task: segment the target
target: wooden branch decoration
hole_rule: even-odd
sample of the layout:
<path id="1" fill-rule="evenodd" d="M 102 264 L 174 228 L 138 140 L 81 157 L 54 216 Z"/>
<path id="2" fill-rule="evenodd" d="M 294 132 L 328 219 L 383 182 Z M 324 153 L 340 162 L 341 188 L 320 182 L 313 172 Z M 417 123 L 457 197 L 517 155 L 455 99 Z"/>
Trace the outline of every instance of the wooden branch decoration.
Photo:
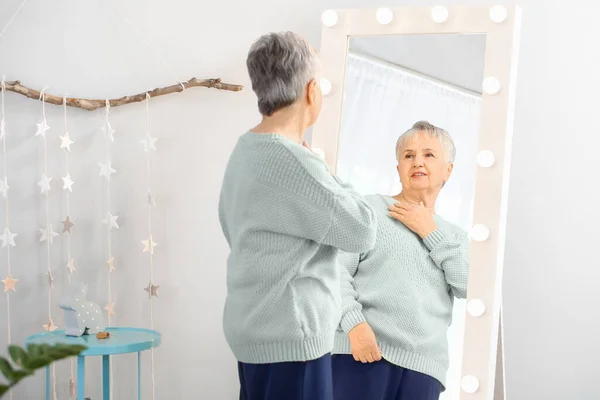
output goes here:
<path id="1" fill-rule="evenodd" d="M 164 95 L 184 91 L 182 84 L 185 88 L 198 87 L 204 87 L 237 92 L 243 89 L 242 85 L 223 83 L 220 78 L 214 79 L 201 79 L 193 78 L 186 82 L 152 90 L 147 92 L 152 98 Z M 106 106 L 106 100 L 97 100 L 74 98 L 66 98 L 66 104 L 69 106 L 83 109 L 88 111 L 92 111 Z M 20 94 L 32 99 L 40 100 L 40 92 L 36 90 L 25 87 L 18 81 L 6 81 L 5 86 L 6 90 Z M 111 107 L 119 106 L 132 103 L 145 101 L 146 97 L 146 92 L 138 94 L 109 100 Z M 52 104 L 59 105 L 63 105 L 63 98 L 45 93 L 44 97 L 46 102 Z"/>

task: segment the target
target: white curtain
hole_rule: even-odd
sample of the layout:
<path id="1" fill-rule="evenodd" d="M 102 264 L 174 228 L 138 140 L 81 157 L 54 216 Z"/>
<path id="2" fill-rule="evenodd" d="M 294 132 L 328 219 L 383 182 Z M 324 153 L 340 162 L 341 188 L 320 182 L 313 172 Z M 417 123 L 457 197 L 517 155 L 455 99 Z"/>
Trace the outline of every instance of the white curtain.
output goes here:
<path id="1" fill-rule="evenodd" d="M 419 120 L 425 120 L 446 129 L 454 140 L 457 152 L 453 174 L 441 192 L 436 205 L 436 212 L 447 220 L 467 229 L 471 224 L 475 177 L 475 167 L 481 100 L 480 96 L 404 69 L 351 53 L 348 58 L 337 174 L 343 179 L 351 182 L 358 191 L 364 194 L 398 194 L 401 188 L 396 170 L 395 145 L 397 138 Z M 454 310 L 453 323 L 448 332 L 450 355 L 450 366 L 447 378 L 447 389 L 440 399 L 445 400 L 458 399 L 464 322 L 465 300 L 456 300 Z"/>

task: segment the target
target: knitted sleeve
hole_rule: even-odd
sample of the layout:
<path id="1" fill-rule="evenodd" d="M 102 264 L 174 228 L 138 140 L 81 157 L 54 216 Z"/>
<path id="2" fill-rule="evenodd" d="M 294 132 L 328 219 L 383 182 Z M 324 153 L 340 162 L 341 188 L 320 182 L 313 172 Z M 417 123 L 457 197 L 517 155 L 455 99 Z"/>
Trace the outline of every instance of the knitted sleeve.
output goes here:
<path id="1" fill-rule="evenodd" d="M 274 222 L 273 230 L 315 241 L 321 244 L 332 246 L 348 252 L 364 252 L 374 248 L 376 233 L 376 216 L 371 206 L 347 184 L 343 184 L 329 172 L 325 163 L 316 156 L 306 150 L 286 149 L 276 156 L 274 165 L 262 167 L 258 177 L 263 186 L 272 189 L 262 192 L 261 201 L 265 213 L 269 214 Z M 307 154 L 297 154 L 302 150 Z"/>
<path id="2" fill-rule="evenodd" d="M 466 298 L 469 269 L 469 239 L 467 233 L 462 231 L 458 233 L 447 233 L 443 228 L 438 228 L 423 239 L 425 245 L 430 252 L 430 257 L 438 267 L 444 271 L 446 281 L 450 287 L 453 295 L 457 298 Z"/>
<path id="3" fill-rule="evenodd" d="M 342 306 L 340 326 L 345 333 L 349 333 L 354 327 L 361 323 L 366 322 L 366 319 L 362 313 L 362 306 L 358 301 L 358 295 L 354 286 L 354 275 L 355 275 L 361 260 L 361 254 L 340 252 L 338 259 L 340 266 L 340 280 L 341 288 Z"/>

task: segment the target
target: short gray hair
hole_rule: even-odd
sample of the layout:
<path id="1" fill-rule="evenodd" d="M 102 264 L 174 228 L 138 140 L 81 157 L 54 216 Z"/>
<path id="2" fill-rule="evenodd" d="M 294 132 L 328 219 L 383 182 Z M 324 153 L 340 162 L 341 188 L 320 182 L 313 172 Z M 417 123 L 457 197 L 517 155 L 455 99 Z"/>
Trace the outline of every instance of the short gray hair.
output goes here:
<path id="1" fill-rule="evenodd" d="M 253 89 L 258 98 L 258 105 L 260 113 L 265 116 L 271 116 L 274 112 L 291 105 L 299 99 L 303 94 L 306 86 L 316 75 L 319 63 L 318 57 L 308 42 L 298 35 L 292 32 L 284 32 L 280 33 L 269 33 L 259 38 L 250 48 L 246 62 Z"/>
<path id="2" fill-rule="evenodd" d="M 439 140 L 444 148 L 446 158 L 448 162 L 453 163 L 456 155 L 456 149 L 453 140 L 447 131 L 432 124 L 426 121 L 418 121 L 407 131 L 402 134 L 398 139 L 396 145 L 396 159 L 399 159 L 400 153 L 403 146 L 406 141 L 411 139 L 419 133 L 423 132 L 424 133 Z"/>

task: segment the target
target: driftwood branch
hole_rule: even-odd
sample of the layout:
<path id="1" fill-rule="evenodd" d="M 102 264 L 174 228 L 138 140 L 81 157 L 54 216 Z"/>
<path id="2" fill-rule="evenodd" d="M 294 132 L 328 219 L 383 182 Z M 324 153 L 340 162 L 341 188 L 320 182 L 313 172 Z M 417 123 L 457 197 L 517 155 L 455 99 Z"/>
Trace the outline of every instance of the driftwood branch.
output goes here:
<path id="1" fill-rule="evenodd" d="M 155 89 L 147 92 L 152 98 L 164 95 L 183 91 L 183 84 L 185 88 L 198 87 L 214 88 L 220 90 L 233 91 L 237 92 L 243 89 L 243 85 L 230 84 L 221 82 L 221 79 L 201 79 L 193 78 L 184 83 Z M 74 98 L 66 98 L 66 104 L 69 106 L 83 109 L 88 111 L 92 111 L 106 106 L 106 100 L 97 100 Z M 5 85 L 6 90 L 20 94 L 32 99 L 40 100 L 40 91 L 24 87 L 19 81 L 7 81 Z M 146 97 L 146 92 L 138 94 L 109 100 L 111 107 L 119 106 L 132 103 L 145 101 Z M 46 102 L 52 104 L 59 105 L 63 105 L 63 97 L 56 96 L 45 93 L 44 96 Z"/>

